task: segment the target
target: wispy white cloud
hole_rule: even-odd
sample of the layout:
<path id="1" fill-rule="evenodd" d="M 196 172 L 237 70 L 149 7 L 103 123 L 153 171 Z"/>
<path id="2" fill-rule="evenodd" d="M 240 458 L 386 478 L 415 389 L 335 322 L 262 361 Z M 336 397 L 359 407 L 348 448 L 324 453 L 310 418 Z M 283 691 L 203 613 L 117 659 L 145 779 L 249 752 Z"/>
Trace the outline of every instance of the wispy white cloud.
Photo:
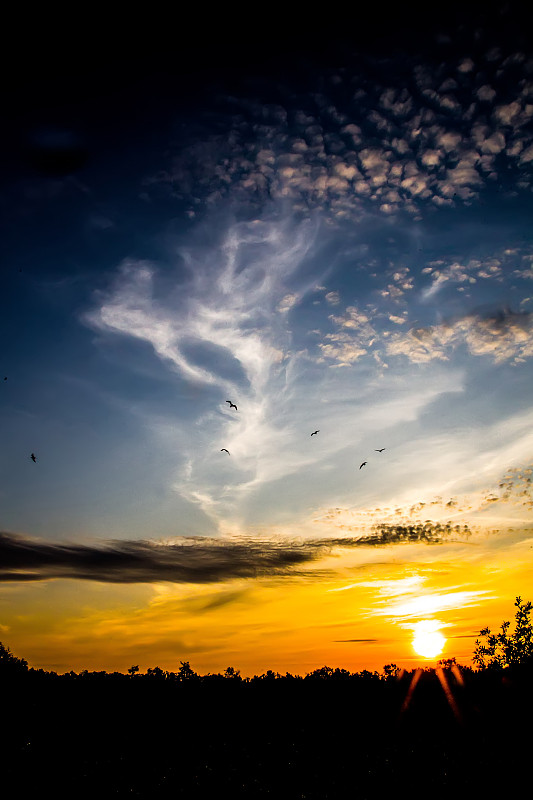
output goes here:
<path id="1" fill-rule="evenodd" d="M 469 606 L 478 605 L 488 594 L 487 590 L 461 590 L 448 592 L 437 592 L 430 594 L 423 594 L 395 603 L 389 603 L 375 611 L 375 613 L 388 616 L 395 619 L 406 618 L 427 617 L 440 612 L 463 608 Z"/>
<path id="2" fill-rule="evenodd" d="M 355 502 L 317 509 L 314 516 L 315 529 L 340 535 L 382 524 L 412 525 L 421 524 L 429 518 L 436 522 L 467 525 L 490 531 L 513 524 L 530 527 L 530 515 L 533 502 L 533 467 L 531 460 L 533 441 L 533 411 L 528 411 L 497 417 L 491 421 L 480 421 L 474 414 L 469 423 L 443 433 L 439 427 L 422 430 L 417 434 L 402 434 L 401 424 L 380 437 L 380 444 L 388 446 L 383 454 L 376 454 L 371 447 L 364 453 L 369 462 L 366 468 L 379 475 L 380 487 L 374 502 L 359 492 Z M 468 413 L 469 397 L 463 391 L 457 394 L 459 407 L 452 401 L 454 408 L 460 407 L 464 416 Z M 506 469 L 504 465 L 516 465 Z"/>
<path id="3" fill-rule="evenodd" d="M 102 302 L 99 308 L 86 315 L 85 320 L 100 329 L 128 335 L 150 343 L 157 355 L 188 379 L 221 386 L 225 392 L 234 392 L 239 388 L 233 380 L 220 376 L 219 371 L 207 365 L 199 365 L 187 351 L 186 343 L 197 342 L 222 348 L 240 363 L 247 378 L 256 391 L 267 382 L 271 368 L 284 356 L 277 339 L 283 340 L 284 324 L 281 319 L 272 328 L 270 316 L 277 309 L 282 312 L 293 307 L 298 295 L 286 291 L 285 280 L 301 263 L 312 244 L 313 232 L 306 226 L 288 231 L 279 225 L 258 223 L 235 225 L 221 245 L 214 264 L 212 254 L 183 251 L 182 255 L 190 270 L 191 280 L 184 293 L 161 299 L 156 297 L 155 284 L 157 273 L 156 267 L 145 262 L 127 261 L 122 264 L 114 289 Z M 243 251 L 256 247 L 262 250 L 261 254 L 242 265 Z"/>
<path id="4" fill-rule="evenodd" d="M 86 323 L 103 332 L 125 335 L 149 343 L 159 358 L 186 381 L 219 389 L 220 401 L 211 413 L 185 426 L 176 420 L 154 422 L 161 434 L 161 427 L 180 431 L 180 452 L 174 484 L 177 491 L 199 505 L 214 518 L 221 512 L 231 515 L 245 496 L 261 485 L 296 471 L 309 457 L 290 450 L 292 415 L 281 412 L 291 401 L 295 371 L 299 356 L 291 351 L 291 335 L 287 325 L 287 314 L 303 293 L 314 288 L 315 280 L 297 292 L 289 290 L 289 283 L 313 247 L 316 228 L 312 223 L 295 224 L 287 220 L 280 222 L 254 222 L 232 225 L 217 250 L 185 248 L 181 253 L 190 275 L 184 292 L 178 280 L 174 291 L 163 296 L 157 292 L 158 269 L 145 262 L 123 262 L 114 286 L 108 294 L 100 298 L 99 306 L 85 316 Z M 222 464 L 213 459 L 223 446 L 230 450 L 231 457 Z M 231 411 L 224 401 L 229 398 L 237 401 L 238 412 Z M 241 377 L 236 378 L 234 369 L 226 369 L 224 365 L 239 364 Z M 287 452 L 280 460 L 279 451 Z"/>

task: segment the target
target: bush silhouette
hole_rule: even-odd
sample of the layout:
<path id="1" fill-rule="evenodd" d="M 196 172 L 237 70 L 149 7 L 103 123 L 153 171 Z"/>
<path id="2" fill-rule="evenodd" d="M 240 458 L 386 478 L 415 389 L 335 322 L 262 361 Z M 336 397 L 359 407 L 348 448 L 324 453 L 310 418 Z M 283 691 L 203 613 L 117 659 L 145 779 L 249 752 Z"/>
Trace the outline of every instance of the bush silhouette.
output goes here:
<path id="1" fill-rule="evenodd" d="M 519 595 L 514 604 L 517 609 L 515 616 L 515 630 L 509 634 L 510 621 L 504 621 L 501 626 L 500 632 L 493 634 L 487 626 L 480 631 L 480 635 L 485 638 L 485 644 L 476 639 L 473 660 L 480 670 L 493 670 L 497 671 L 512 667 L 529 665 L 533 664 L 533 624 L 531 619 L 532 603 L 523 601 Z"/>
<path id="2" fill-rule="evenodd" d="M 16 677 L 25 675 L 28 670 L 27 660 L 18 658 L 12 654 L 9 648 L 4 646 L 0 641 L 0 676 L 5 677 Z"/>

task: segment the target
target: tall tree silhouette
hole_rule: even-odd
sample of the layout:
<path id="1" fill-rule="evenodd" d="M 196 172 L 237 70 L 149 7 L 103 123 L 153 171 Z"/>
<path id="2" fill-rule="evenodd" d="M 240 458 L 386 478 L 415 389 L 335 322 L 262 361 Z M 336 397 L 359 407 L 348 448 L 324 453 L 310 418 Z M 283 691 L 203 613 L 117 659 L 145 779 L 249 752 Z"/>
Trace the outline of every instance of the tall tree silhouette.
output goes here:
<path id="1" fill-rule="evenodd" d="M 531 619 L 532 603 L 523 601 L 519 595 L 514 604 L 517 609 L 515 616 L 515 630 L 509 634 L 510 621 L 504 621 L 501 626 L 500 632 L 493 634 L 487 626 L 480 631 L 480 635 L 486 639 L 484 644 L 477 638 L 472 661 L 481 669 L 500 670 L 510 667 L 528 664 L 533 664 L 533 623 Z"/>
<path id="2" fill-rule="evenodd" d="M 28 670 L 28 665 L 26 660 L 17 657 L 13 655 L 8 647 L 5 647 L 0 641 L 0 677 L 16 677 L 25 675 Z"/>
<path id="3" fill-rule="evenodd" d="M 242 679 L 240 674 L 240 670 L 236 670 L 233 666 L 228 666 L 224 672 L 224 678 L 228 679 L 241 681 Z"/>
<path id="4" fill-rule="evenodd" d="M 178 669 L 177 676 L 179 681 L 187 681 L 194 680 L 199 678 L 198 674 L 190 667 L 190 663 L 187 661 L 180 661 L 180 668 Z"/>

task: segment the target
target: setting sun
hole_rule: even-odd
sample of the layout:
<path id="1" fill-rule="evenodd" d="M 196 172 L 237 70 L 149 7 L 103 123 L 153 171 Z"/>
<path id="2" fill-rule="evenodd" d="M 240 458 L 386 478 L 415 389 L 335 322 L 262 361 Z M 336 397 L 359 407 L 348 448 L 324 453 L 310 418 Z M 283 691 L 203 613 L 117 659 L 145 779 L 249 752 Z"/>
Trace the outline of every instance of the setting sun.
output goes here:
<path id="1" fill-rule="evenodd" d="M 415 651 L 421 656 L 425 658 L 433 658 L 441 653 L 446 642 L 445 637 L 439 632 L 438 628 L 440 627 L 438 622 L 429 620 L 425 620 L 416 624 L 415 629 L 415 635 L 412 644 Z"/>

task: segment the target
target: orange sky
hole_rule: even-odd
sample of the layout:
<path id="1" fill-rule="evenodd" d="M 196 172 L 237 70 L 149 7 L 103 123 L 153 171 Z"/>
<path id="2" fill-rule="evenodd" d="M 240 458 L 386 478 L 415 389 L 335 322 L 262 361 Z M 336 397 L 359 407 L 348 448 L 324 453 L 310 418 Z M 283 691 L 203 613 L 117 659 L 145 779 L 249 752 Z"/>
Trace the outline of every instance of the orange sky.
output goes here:
<path id="1" fill-rule="evenodd" d="M 530 549 L 533 545 L 533 529 L 496 535 L 479 530 L 462 542 L 439 544 L 406 544 L 351 550 L 338 549 L 312 566 L 307 575 L 240 580 L 204 585 L 162 583 L 126 585 L 74 580 L 48 580 L 40 582 L 3 584 L 0 588 L 1 639 L 16 655 L 26 658 L 31 665 L 59 672 L 102 669 L 125 671 L 134 663 L 143 671 L 156 665 L 174 671 L 185 660 L 199 673 L 218 672 L 230 665 L 250 676 L 269 670 L 302 674 L 324 665 L 352 670 L 379 669 L 391 661 L 404 668 L 435 664 L 437 659 L 426 659 L 415 653 L 412 644 L 416 624 L 429 619 L 447 640 L 439 658 L 455 657 L 460 663 L 470 664 L 476 633 L 487 624 L 496 629 L 504 619 L 514 619 L 514 596 L 533 597 Z"/>

